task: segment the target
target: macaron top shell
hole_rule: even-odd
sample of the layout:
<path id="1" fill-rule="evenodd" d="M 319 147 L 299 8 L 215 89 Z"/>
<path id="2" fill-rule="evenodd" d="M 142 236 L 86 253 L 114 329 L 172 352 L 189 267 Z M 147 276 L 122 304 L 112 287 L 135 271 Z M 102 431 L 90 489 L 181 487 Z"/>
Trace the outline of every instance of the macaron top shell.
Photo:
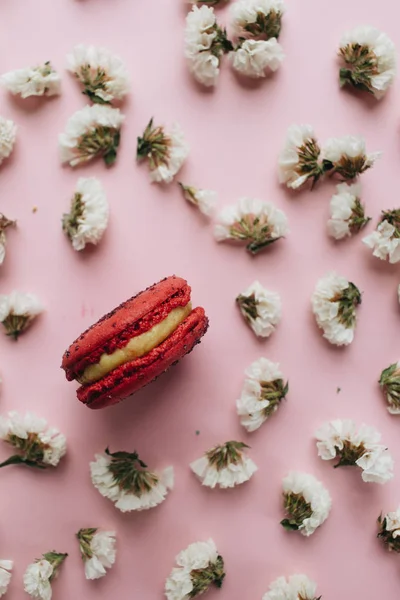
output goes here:
<path id="1" fill-rule="evenodd" d="M 190 288 L 184 279 L 174 275 L 166 278 L 143 291 L 126 301 L 109 313 L 104 316 L 84 332 L 75 340 L 64 354 L 61 367 L 68 373 L 74 370 L 74 366 L 97 349 L 102 347 L 113 338 L 121 334 L 126 329 L 142 319 L 161 304 L 173 296 L 185 290 L 190 299 Z"/>

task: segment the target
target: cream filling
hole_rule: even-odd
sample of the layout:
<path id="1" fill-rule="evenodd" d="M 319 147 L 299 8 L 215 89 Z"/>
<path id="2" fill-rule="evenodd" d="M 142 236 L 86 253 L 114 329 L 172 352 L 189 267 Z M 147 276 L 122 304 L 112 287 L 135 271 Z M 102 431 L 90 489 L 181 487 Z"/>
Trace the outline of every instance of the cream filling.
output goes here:
<path id="1" fill-rule="evenodd" d="M 104 353 L 100 358 L 99 362 L 88 366 L 78 380 L 82 384 L 87 384 L 95 382 L 99 380 L 116 368 L 135 359 L 143 356 L 159 345 L 175 331 L 181 322 L 189 315 L 192 310 L 191 301 L 186 306 L 173 309 L 164 320 L 153 326 L 150 330 L 130 339 L 128 343 L 122 348 L 116 350 L 111 354 Z"/>

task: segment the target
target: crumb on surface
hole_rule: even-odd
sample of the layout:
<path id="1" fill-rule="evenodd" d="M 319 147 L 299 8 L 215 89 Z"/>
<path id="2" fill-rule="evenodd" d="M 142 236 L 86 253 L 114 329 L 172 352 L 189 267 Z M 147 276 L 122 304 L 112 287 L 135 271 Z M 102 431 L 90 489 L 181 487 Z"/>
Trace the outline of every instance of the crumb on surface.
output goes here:
<path id="1" fill-rule="evenodd" d="M 32 211 L 32 213 L 36 213 L 38 211 L 38 207 L 37 206 L 33 206 Z"/>
<path id="2" fill-rule="evenodd" d="M 336 392 L 337 394 L 341 392 L 341 388 L 339 387 L 338 386 Z"/>
<path id="3" fill-rule="evenodd" d="M 196 430 L 195 434 L 196 432 L 196 435 L 199 435 L 200 434 L 200 430 Z"/>

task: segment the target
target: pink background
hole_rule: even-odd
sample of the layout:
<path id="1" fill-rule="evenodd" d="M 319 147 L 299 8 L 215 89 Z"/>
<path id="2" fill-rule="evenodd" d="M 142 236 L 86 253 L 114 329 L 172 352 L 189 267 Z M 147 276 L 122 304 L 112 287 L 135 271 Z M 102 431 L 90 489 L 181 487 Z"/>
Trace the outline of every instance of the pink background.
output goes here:
<path id="1" fill-rule="evenodd" d="M 3 0 L 0 13 L 0 58 L 1 72 L 50 59 L 63 76 L 63 95 L 57 99 L 20 101 L 0 92 L 0 113 L 18 123 L 18 142 L 12 157 L 1 168 L 1 211 L 18 221 L 18 229 L 9 233 L 8 255 L 0 273 L 0 293 L 8 293 L 15 288 L 36 293 L 48 307 L 46 313 L 17 344 L 0 336 L 1 410 L 33 410 L 68 435 L 68 456 L 57 470 L 42 473 L 12 466 L 0 472 L 0 557 L 15 559 L 15 572 L 8 598 L 22 598 L 22 575 L 28 563 L 50 548 L 70 554 L 53 589 L 57 600 L 108 598 L 151 600 L 163 597 L 163 585 L 178 552 L 192 542 L 212 536 L 226 562 L 227 575 L 222 591 L 209 591 L 208 599 L 258 600 L 276 577 L 302 571 L 317 581 L 324 600 L 395 598 L 400 586 L 400 558 L 388 554 L 377 542 L 375 521 L 381 511 L 395 510 L 400 500 L 400 448 L 397 419 L 387 413 L 376 382 L 382 369 L 398 358 L 399 307 L 397 302 L 398 268 L 376 260 L 361 243 L 361 236 L 335 245 L 326 235 L 329 202 L 335 183 L 328 181 L 314 190 L 291 195 L 277 185 L 276 159 L 290 123 L 312 122 L 321 140 L 350 133 L 365 135 L 369 151 L 383 150 L 383 158 L 362 179 L 368 212 L 376 220 L 381 209 L 398 206 L 399 137 L 398 132 L 399 79 L 382 103 L 339 90 L 335 52 L 342 31 L 364 22 L 379 27 L 400 46 L 398 28 L 399 10 L 392 0 L 289 1 L 281 39 L 287 57 L 278 74 L 256 85 L 239 82 L 225 61 L 216 91 L 201 90 L 190 78 L 182 55 L 185 8 L 180 0 L 39 0 Z M 102 314 L 146 286 L 173 272 L 189 279 L 195 304 L 204 306 L 212 324 L 202 344 L 176 368 L 130 400 L 115 408 L 94 413 L 80 405 L 59 367 L 63 351 L 76 336 Z M 253 259 L 241 248 L 216 243 L 205 219 L 184 202 L 175 183 L 165 188 L 149 184 L 146 167 L 135 165 L 136 139 L 152 115 L 159 124 L 179 120 L 191 145 L 191 154 L 180 177 L 187 183 L 218 190 L 222 206 L 246 195 L 273 201 L 288 214 L 291 232 L 288 238 Z M 127 115 L 117 164 L 108 171 L 100 162 L 74 171 L 59 165 L 57 138 L 71 114 L 86 104 L 74 79 L 64 71 L 66 53 L 80 42 L 106 45 L 124 59 L 132 76 L 132 92 L 122 109 Z M 175 466 L 177 486 L 162 506 L 144 513 L 122 515 L 91 486 L 88 461 L 108 445 L 113 450 L 137 450 L 152 467 Z M 396 479 L 384 486 L 363 484 L 358 470 L 337 470 L 317 457 L 313 433 L 324 420 L 345 416 L 378 427 L 396 462 Z M 335 349 L 322 339 L 310 312 L 310 296 L 318 278 L 333 269 L 356 283 L 364 293 L 355 340 L 348 349 Z M 278 414 L 254 434 L 246 435 L 234 411 L 246 367 L 262 355 L 279 362 L 290 383 L 290 394 Z M 110 226 L 100 247 L 80 254 L 73 251 L 59 226 L 79 175 L 100 177 L 111 205 Z M 309 540 L 281 529 L 281 479 L 291 469 L 308 471 L 321 479 L 330 490 L 334 505 L 327 523 Z M 187 466 L 212 444 L 237 438 L 249 443 L 259 471 L 249 483 L 232 491 L 203 490 Z M 255 279 L 282 295 L 284 317 L 276 333 L 267 341 L 258 341 L 240 318 L 233 299 Z M 73 533 L 86 525 L 117 529 L 118 553 L 116 566 L 102 581 L 86 582 Z M 222 23 L 228 23 L 227 10 L 217 11 Z M 8 456 L 9 448 L 2 444 L 0 458 Z"/>

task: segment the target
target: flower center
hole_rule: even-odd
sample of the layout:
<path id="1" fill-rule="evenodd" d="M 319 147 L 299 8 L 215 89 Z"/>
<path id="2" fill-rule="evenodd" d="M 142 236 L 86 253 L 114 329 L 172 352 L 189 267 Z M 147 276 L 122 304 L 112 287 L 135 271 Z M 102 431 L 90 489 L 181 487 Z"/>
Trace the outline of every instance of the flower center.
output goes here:
<path id="1" fill-rule="evenodd" d="M 313 512 L 310 504 L 306 502 L 302 494 L 297 494 L 290 492 L 284 494 L 284 509 L 288 516 L 289 517 L 281 521 L 281 525 L 286 529 L 291 530 L 299 530 L 305 520 L 310 518 L 312 516 Z"/>
<path id="2" fill-rule="evenodd" d="M 243 462 L 242 450 L 249 447 L 241 442 L 231 441 L 211 449 L 206 454 L 209 464 L 214 467 L 219 471 L 227 467 L 231 464 L 237 465 Z"/>

